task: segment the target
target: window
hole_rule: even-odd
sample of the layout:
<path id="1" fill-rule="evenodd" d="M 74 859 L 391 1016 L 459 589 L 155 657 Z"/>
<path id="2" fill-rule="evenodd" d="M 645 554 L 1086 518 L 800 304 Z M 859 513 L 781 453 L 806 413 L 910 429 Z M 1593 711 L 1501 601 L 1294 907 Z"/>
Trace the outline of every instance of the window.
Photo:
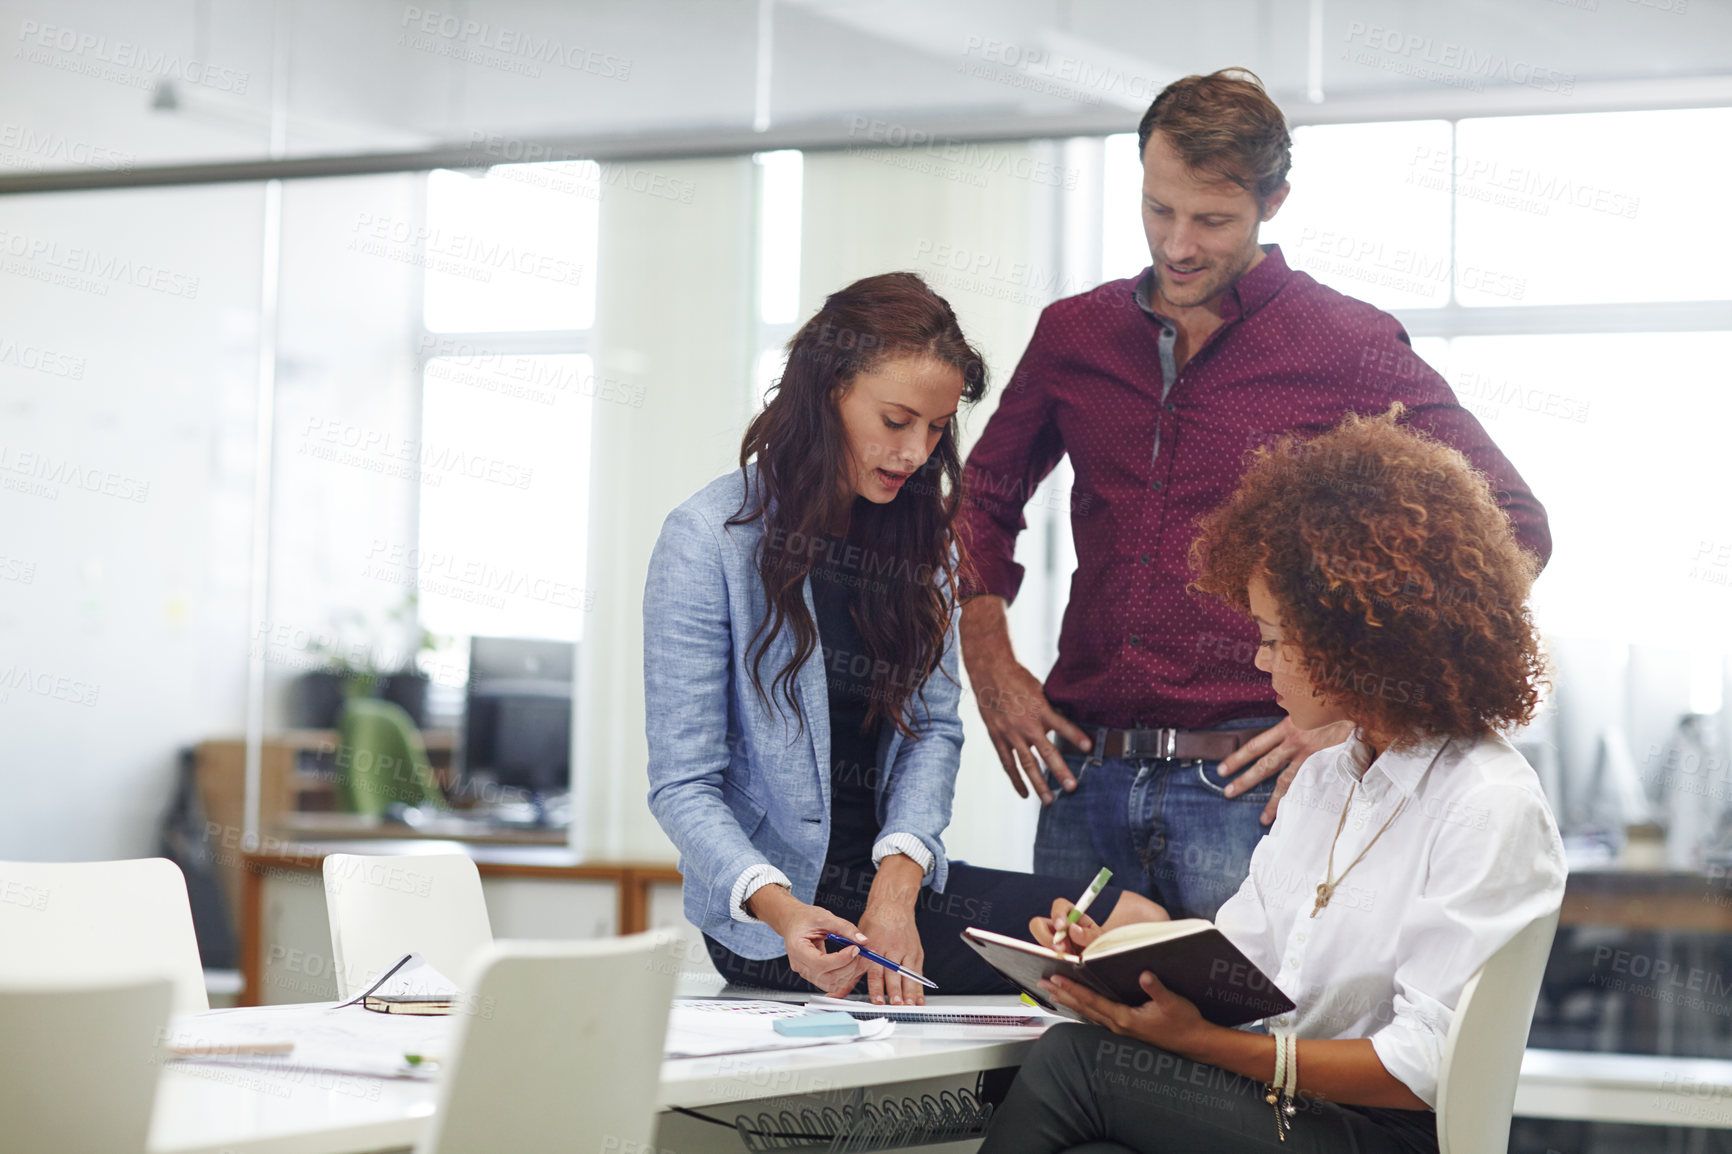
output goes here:
<path id="1" fill-rule="evenodd" d="M 772 385 L 782 374 L 786 344 L 804 319 L 799 315 L 802 209 L 804 190 L 803 154 L 795 149 L 758 154 L 754 157 L 758 173 L 758 238 L 757 351 L 752 376 L 754 393 L 747 411 L 755 413 Z"/>
<path id="2" fill-rule="evenodd" d="M 1294 133 L 1291 193 L 1273 220 L 1262 227 L 1262 241 L 1279 243 L 1289 265 L 1344 293 L 1386 309 L 1440 307 L 1450 302 L 1451 274 L 1450 217 L 1450 126 L 1445 120 L 1301 127 Z"/>
<path id="3" fill-rule="evenodd" d="M 592 400 L 614 386 L 597 378 L 587 339 L 594 319 L 600 195 L 606 176 L 595 162 L 497 165 L 481 173 L 433 171 L 426 180 L 426 223 L 419 233 L 425 287 L 421 351 L 421 472 L 415 553 L 404 559 L 403 578 L 413 582 L 420 626 L 438 639 L 431 662 L 443 669 L 467 669 L 468 638 L 477 635 L 579 641 L 592 600 L 585 578 Z M 453 713 L 459 704 L 448 684 L 439 691 L 440 704 Z"/>
<path id="4" fill-rule="evenodd" d="M 755 158 L 760 176 L 759 193 L 759 308 L 761 322 L 768 324 L 787 324 L 797 320 L 800 273 L 803 183 L 803 155 L 795 149 L 758 154 Z"/>
<path id="5" fill-rule="evenodd" d="M 1702 142 L 1732 138 L 1732 109 L 1708 109 L 1310 126 L 1294 131 L 1293 192 L 1261 239 L 1281 244 L 1287 263 L 1346 293 L 1392 311 L 1408 326 L 1419 354 L 1440 370 L 1547 507 L 1556 551 L 1534 592 L 1535 617 L 1561 657 L 1560 693 L 1584 694 L 1575 651 L 1630 655 L 1631 674 L 1606 674 L 1630 702 L 1610 715 L 1589 709 L 1595 729 L 1626 725 L 1639 753 L 1671 732 L 1680 711 L 1713 712 L 1724 704 L 1723 668 L 1732 646 L 1732 495 L 1724 480 L 1723 431 L 1732 420 L 1725 366 L 1732 357 L 1732 333 L 1724 328 L 1725 277 L 1732 244 L 1703 195 L 1732 182 L 1732 158 Z M 1104 278 L 1130 276 L 1147 263 L 1138 199 L 1140 173 L 1133 135 L 1104 140 L 1101 236 Z M 1668 332 L 1624 333 L 1630 306 L 1640 305 Z M 1667 698 L 1650 684 L 1654 670 L 1680 691 Z M 1593 759 L 1594 748 L 1563 749 L 1565 758 Z M 1586 763 L 1564 767 L 1582 778 L 1594 770 Z"/>
<path id="6" fill-rule="evenodd" d="M 596 252 L 601 173 L 597 163 L 583 162 L 498 165 L 479 175 L 438 169 L 427 180 L 427 221 L 421 237 L 425 269 L 425 327 L 434 332 L 577 330 L 590 328 L 595 312 L 594 257 Z"/>
<path id="7" fill-rule="evenodd" d="M 1732 508 L 1725 481 L 1723 430 L 1732 424 L 1732 395 L 1724 387 L 1724 367 L 1732 357 L 1732 333 L 1522 335 L 1463 337 L 1450 342 L 1447 374 L 1462 404 L 1474 412 L 1547 508 L 1557 551 L 1535 588 L 1535 614 L 1549 633 L 1643 645 L 1732 650 Z"/>
<path id="8" fill-rule="evenodd" d="M 1732 154 L 1712 143 L 1732 139 L 1732 109 L 1713 109 L 1498 118 L 1460 121 L 1453 167 L 1456 185 L 1457 259 L 1464 272 L 1457 290 L 1464 305 L 1486 305 L 1672 301 L 1728 298 L 1726 267 L 1732 259 L 1732 238 L 1721 222 L 1712 196 L 1732 184 Z"/>
<path id="9" fill-rule="evenodd" d="M 590 357 L 571 355 L 489 355 L 438 357 L 428 361 L 423 376 L 423 484 L 420 506 L 418 583 L 421 624 L 433 633 L 580 640 L 585 611 L 594 602 L 584 588 L 591 401 L 597 386 Z"/>
<path id="10" fill-rule="evenodd" d="M 1120 279 L 1136 275 L 1150 263 L 1150 254 L 1141 221 L 1141 166 L 1135 133 L 1107 136 L 1103 147 L 1101 265 L 1103 281 Z"/>

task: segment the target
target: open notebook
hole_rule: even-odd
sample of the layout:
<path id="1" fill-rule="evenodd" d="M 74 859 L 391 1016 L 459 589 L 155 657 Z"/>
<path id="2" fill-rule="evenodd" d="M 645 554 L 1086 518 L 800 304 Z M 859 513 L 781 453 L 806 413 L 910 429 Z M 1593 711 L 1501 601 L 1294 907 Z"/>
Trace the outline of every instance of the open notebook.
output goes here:
<path id="1" fill-rule="evenodd" d="M 411 952 L 387 969 L 374 984 L 346 1005 L 361 1004 L 365 1009 L 383 1013 L 430 1015 L 448 1015 L 454 1012 L 462 995 L 460 988 L 416 953 Z"/>
<path id="2" fill-rule="evenodd" d="M 1205 1018 L 1219 1025 L 1234 1026 L 1291 1010 L 1295 1005 L 1213 925 L 1206 919 L 1184 919 L 1166 922 L 1138 923 L 1105 932 L 1079 955 L 1057 954 L 1049 947 L 978 929 L 963 930 L 962 937 L 991 966 L 1053 1012 L 1076 1018 L 1070 1011 L 1050 1003 L 1039 985 L 1041 979 L 1058 973 L 1121 1003 L 1134 1006 L 1149 1001 L 1139 982 L 1140 973 L 1150 971 L 1171 990 L 1195 1003 Z"/>

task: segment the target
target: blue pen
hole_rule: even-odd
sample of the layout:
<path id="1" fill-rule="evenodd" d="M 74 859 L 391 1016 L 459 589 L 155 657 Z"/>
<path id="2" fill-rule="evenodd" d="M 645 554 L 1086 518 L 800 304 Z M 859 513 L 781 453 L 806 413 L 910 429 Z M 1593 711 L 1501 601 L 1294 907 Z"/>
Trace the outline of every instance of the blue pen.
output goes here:
<path id="1" fill-rule="evenodd" d="M 939 988 L 936 983 L 913 971 L 905 968 L 889 959 L 875 953 L 837 933 L 830 932 L 826 934 L 827 940 L 843 946 L 852 946 L 859 950 L 860 955 L 871 961 L 881 965 L 929 988 L 935 989 Z"/>

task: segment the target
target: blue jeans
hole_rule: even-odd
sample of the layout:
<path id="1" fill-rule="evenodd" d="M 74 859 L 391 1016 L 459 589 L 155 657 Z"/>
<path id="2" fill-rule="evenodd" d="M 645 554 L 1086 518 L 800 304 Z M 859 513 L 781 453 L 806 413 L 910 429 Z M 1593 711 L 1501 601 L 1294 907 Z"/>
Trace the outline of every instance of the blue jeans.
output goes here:
<path id="1" fill-rule="evenodd" d="M 1055 801 L 1039 815 L 1033 865 L 1036 874 L 1090 878 L 1103 864 L 1113 871 L 1113 883 L 1141 893 L 1163 905 L 1175 917 L 1212 917 L 1247 877 L 1252 851 L 1268 830 L 1259 820 L 1275 786 L 1274 776 L 1229 800 L 1217 761 L 1066 755 L 1066 764 L 1079 781 L 1075 792 L 1066 793 L 1048 772 Z M 1261 728 L 1277 723 L 1279 719 L 1243 719 L 1220 728 Z M 1093 734 L 1097 748 L 1106 730 Z"/>

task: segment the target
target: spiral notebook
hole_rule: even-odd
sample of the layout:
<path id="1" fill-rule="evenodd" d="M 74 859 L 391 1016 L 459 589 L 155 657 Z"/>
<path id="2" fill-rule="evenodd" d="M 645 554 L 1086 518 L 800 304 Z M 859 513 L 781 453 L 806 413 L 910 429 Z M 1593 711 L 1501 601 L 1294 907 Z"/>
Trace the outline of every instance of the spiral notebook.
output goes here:
<path id="1" fill-rule="evenodd" d="M 958 1000 L 947 1000 L 940 1004 L 911 1006 L 880 1005 L 857 999 L 839 999 L 822 996 L 808 999 L 804 1005 L 811 1010 L 842 1010 L 861 1020 L 884 1019 L 912 1024 L 937 1023 L 960 1025 L 1021 1027 L 1045 1027 L 1061 1020 L 1058 1016 L 1003 998 L 972 1004 Z"/>

